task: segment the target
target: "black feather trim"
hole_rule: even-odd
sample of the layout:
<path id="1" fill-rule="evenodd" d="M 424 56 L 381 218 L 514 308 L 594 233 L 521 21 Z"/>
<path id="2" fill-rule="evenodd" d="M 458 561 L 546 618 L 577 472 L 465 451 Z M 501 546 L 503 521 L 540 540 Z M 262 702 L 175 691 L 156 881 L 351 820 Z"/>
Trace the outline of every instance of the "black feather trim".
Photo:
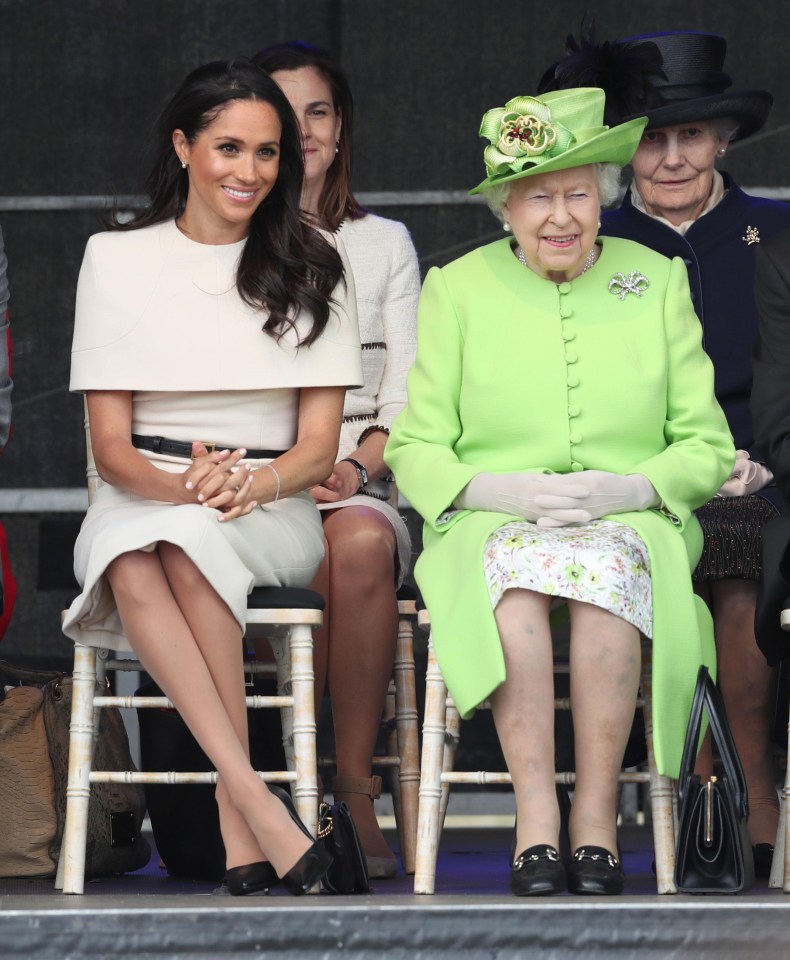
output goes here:
<path id="1" fill-rule="evenodd" d="M 539 93 L 579 87 L 598 87 L 604 90 L 606 97 L 604 123 L 611 126 L 631 117 L 643 115 L 646 111 L 661 104 L 661 100 L 654 90 L 653 81 L 665 78 L 662 68 L 662 55 L 656 44 L 640 38 L 637 42 L 609 41 L 597 42 L 593 23 L 586 32 L 583 24 L 578 42 L 571 34 L 566 38 L 566 56 L 545 70 L 539 84 Z"/>

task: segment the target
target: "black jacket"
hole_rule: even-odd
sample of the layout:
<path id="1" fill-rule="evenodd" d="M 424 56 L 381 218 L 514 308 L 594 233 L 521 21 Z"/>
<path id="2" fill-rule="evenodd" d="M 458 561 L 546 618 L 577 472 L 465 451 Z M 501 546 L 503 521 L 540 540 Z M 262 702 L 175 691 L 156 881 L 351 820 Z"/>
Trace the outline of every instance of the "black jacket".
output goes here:
<path id="1" fill-rule="evenodd" d="M 790 566 L 788 546 L 790 542 L 790 382 L 790 230 L 775 237 L 758 251 L 756 261 L 755 297 L 759 316 L 759 337 L 755 349 L 753 368 L 753 389 L 751 407 L 756 439 L 786 501 L 781 515 L 763 527 L 763 579 L 760 585 L 756 623 L 757 641 L 770 663 L 790 655 L 790 635 L 780 629 L 779 615 L 790 592 Z"/>
<path id="2" fill-rule="evenodd" d="M 753 288 L 755 255 L 768 238 L 790 227 L 790 204 L 746 195 L 728 175 L 724 174 L 726 194 L 719 204 L 693 224 L 684 236 L 635 208 L 628 191 L 620 208 L 603 214 L 601 234 L 635 240 L 669 257 L 681 257 L 687 266 L 692 299 L 703 328 L 703 344 L 713 363 L 715 375 L 715 393 L 724 411 L 737 448 L 747 450 L 756 461 L 764 459 L 755 442 L 749 407 L 752 377 L 751 360 L 758 324 Z M 778 498 L 766 490 L 767 497 L 778 504 Z M 749 242 L 756 235 L 759 239 Z"/>

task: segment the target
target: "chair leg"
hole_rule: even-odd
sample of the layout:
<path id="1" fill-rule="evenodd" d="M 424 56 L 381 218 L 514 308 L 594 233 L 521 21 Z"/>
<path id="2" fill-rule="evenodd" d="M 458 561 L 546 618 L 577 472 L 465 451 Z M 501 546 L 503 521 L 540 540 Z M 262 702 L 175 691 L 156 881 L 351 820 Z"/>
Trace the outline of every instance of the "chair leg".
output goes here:
<path id="1" fill-rule="evenodd" d="M 386 756 L 399 758 L 396 722 L 396 697 L 394 684 L 391 680 L 385 699 L 381 722 L 381 728 L 384 733 L 384 748 Z M 400 847 L 403 849 L 402 826 L 402 802 L 398 764 L 387 768 L 386 775 L 392 802 L 394 815 Z"/>
<path id="2" fill-rule="evenodd" d="M 790 786 L 790 782 L 786 776 L 785 784 L 781 793 L 780 804 L 780 811 L 768 887 L 773 888 L 784 888 L 784 880 L 788 872 L 785 866 L 785 852 L 787 848 L 787 798 Z"/>
<path id="3" fill-rule="evenodd" d="M 316 728 L 314 698 L 313 641 L 311 626 L 304 624 L 292 624 L 288 644 L 290 655 L 290 684 L 294 702 L 292 717 L 293 767 L 296 774 L 294 801 L 300 818 L 314 836 L 317 832 L 318 798 L 317 779 Z M 276 654 L 279 674 L 284 659 Z"/>
<path id="4" fill-rule="evenodd" d="M 433 652 L 433 646 L 429 642 L 426 682 L 426 695 L 420 780 L 414 892 L 418 894 L 434 894 L 436 867 L 441 826 L 440 803 L 442 790 L 441 777 L 445 746 L 445 726 L 447 691 Z"/>
<path id="5" fill-rule="evenodd" d="M 442 769 L 442 773 L 452 773 L 454 768 L 454 761 L 460 739 L 460 727 L 461 721 L 459 712 L 452 701 L 446 706 L 445 721 L 445 731 Z M 449 801 L 450 784 L 443 781 L 441 790 L 440 811 L 440 822 L 443 828 Z"/>
<path id="6" fill-rule="evenodd" d="M 790 763 L 786 772 L 784 787 L 782 791 L 780 810 L 780 819 L 769 885 L 782 886 L 784 893 L 790 893 L 790 818 L 787 808 L 790 797 Z M 788 729 L 788 743 L 790 746 L 790 723 Z"/>
<path id="7" fill-rule="evenodd" d="M 91 768 L 94 748 L 94 706 L 93 701 L 96 682 L 96 649 L 76 643 L 72 688 L 72 706 L 70 726 L 66 818 L 55 886 L 67 894 L 83 894 L 84 884 Z"/>
<path id="8" fill-rule="evenodd" d="M 662 894 L 675 894 L 677 890 L 674 879 L 675 855 L 675 835 L 673 805 L 674 790 L 671 779 L 659 774 L 656 766 L 653 747 L 652 694 L 652 653 L 649 640 L 642 643 L 642 692 L 644 703 L 643 710 L 650 780 L 650 791 L 657 879 L 657 893 Z"/>
<path id="9" fill-rule="evenodd" d="M 413 649 L 413 627 L 410 618 L 400 618 L 394 666 L 395 694 L 395 712 L 397 736 L 397 754 L 400 759 L 398 771 L 400 809 L 398 813 L 398 826 L 402 857 L 405 873 L 414 874 L 416 865 L 417 825 L 419 801 L 420 777 L 419 750 L 419 722 L 416 699 L 415 672 Z"/>

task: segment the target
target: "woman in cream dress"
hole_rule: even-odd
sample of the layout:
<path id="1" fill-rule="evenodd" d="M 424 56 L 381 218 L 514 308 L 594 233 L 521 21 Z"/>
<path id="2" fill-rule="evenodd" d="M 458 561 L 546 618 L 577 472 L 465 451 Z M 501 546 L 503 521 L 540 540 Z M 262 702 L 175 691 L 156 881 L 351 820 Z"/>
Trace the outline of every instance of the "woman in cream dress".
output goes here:
<path id="1" fill-rule="evenodd" d="M 241 642 L 247 594 L 254 585 L 308 585 L 322 557 L 320 516 L 305 488 L 325 478 L 334 463 L 345 389 L 361 382 L 360 356 L 351 275 L 334 246 L 300 221 L 298 207 L 303 171 L 298 130 L 280 89 L 248 61 L 210 64 L 190 73 L 158 121 L 158 155 L 148 181 L 150 206 L 132 221 L 90 239 L 79 279 L 70 389 L 87 393 L 95 461 L 103 483 L 89 510 L 75 548 L 75 572 L 84 589 L 69 610 L 63 629 L 73 640 L 126 637 L 147 670 L 171 700 L 219 772 L 217 795 L 230 894 L 246 894 L 282 882 L 291 893 L 305 893 L 324 874 L 329 862 L 298 821 L 286 794 L 265 787 L 249 764 Z"/>

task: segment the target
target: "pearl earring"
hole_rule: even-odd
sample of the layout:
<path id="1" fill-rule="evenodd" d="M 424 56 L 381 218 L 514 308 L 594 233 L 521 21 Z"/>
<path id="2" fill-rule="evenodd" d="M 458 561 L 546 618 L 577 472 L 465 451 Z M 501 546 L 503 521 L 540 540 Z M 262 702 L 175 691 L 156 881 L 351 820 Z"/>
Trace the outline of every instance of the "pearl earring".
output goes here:
<path id="1" fill-rule="evenodd" d="M 184 161 L 182 161 L 181 164 L 182 169 L 186 169 L 187 165 L 188 164 Z"/>
<path id="2" fill-rule="evenodd" d="M 602 225 L 600 218 L 597 222 L 597 229 L 600 229 Z"/>
<path id="3" fill-rule="evenodd" d="M 510 222 L 504 221 L 503 224 L 503 229 L 506 233 L 511 231 L 511 227 L 509 223 Z"/>
<path id="4" fill-rule="evenodd" d="M 724 156 L 726 152 L 725 148 L 720 148 L 717 152 L 718 157 L 722 157 Z"/>
<path id="5" fill-rule="evenodd" d="M 335 154 L 337 155 L 339 152 L 339 141 L 340 140 L 336 141 Z"/>

